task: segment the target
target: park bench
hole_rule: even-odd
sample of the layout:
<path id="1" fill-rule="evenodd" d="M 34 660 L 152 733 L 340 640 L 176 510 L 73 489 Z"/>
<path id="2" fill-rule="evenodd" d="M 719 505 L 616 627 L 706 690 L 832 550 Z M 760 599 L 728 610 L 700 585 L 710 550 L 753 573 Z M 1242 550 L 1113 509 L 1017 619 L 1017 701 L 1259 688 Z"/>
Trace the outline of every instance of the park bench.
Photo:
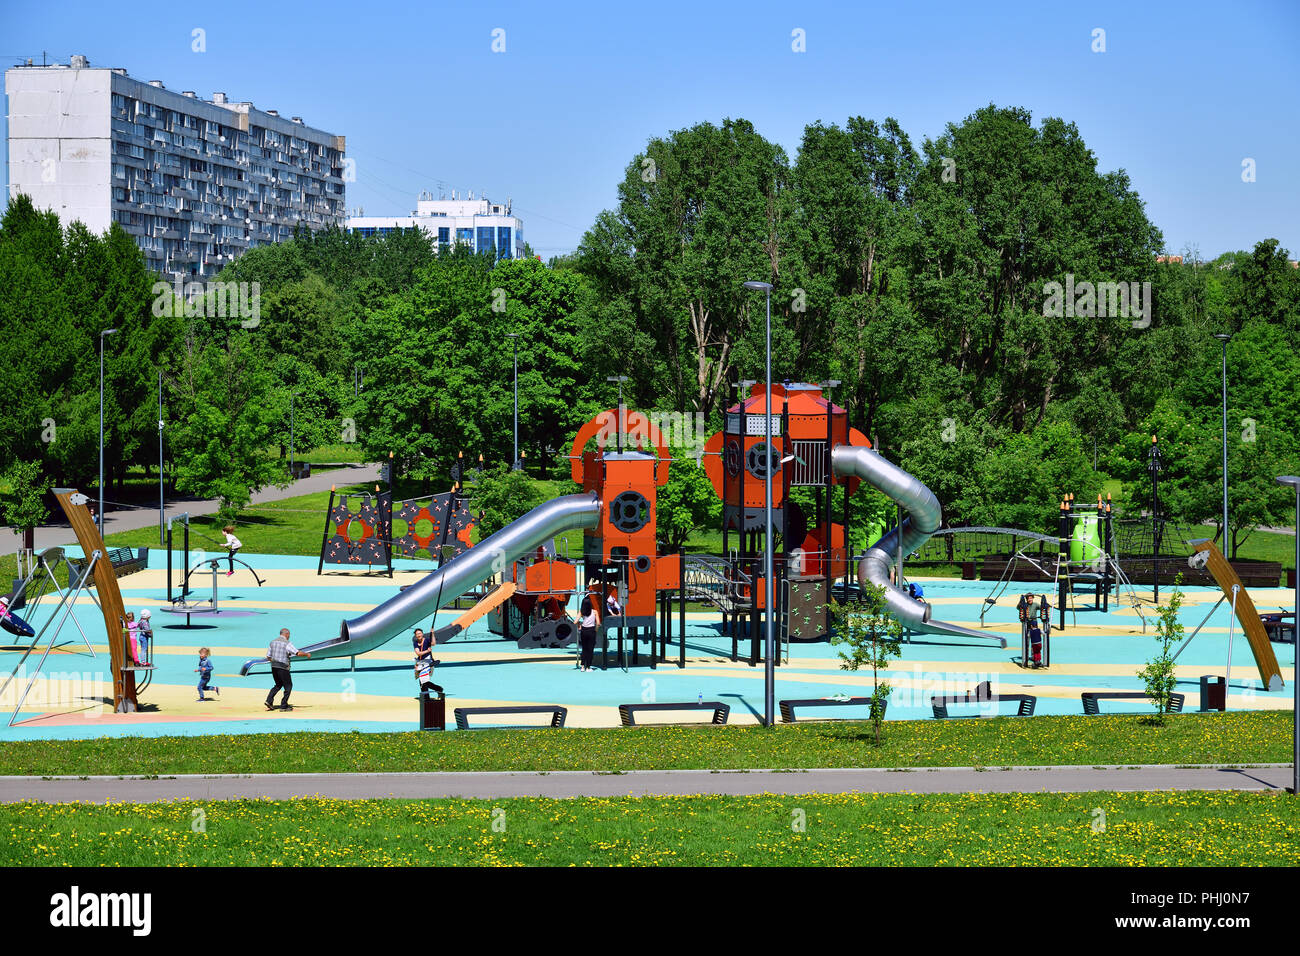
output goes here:
<path id="1" fill-rule="evenodd" d="M 623 704 L 618 707 L 622 726 L 636 726 L 635 714 L 644 711 L 692 711 L 697 710 L 712 711 L 711 723 L 717 725 L 727 724 L 730 705 L 724 702 L 712 701 L 702 701 L 700 702 L 680 702 Z"/>
<path id="2" fill-rule="evenodd" d="M 1261 623 L 1269 640 L 1278 643 L 1295 643 L 1295 637 L 1294 612 L 1290 613 L 1268 613 L 1259 615 Z"/>
<path id="3" fill-rule="evenodd" d="M 453 710 L 457 729 L 469 730 L 469 717 L 474 716 L 528 714 L 550 714 L 552 719 L 549 726 L 555 728 L 564 728 L 568 708 L 556 705 L 528 705 L 530 706 L 476 707 L 458 707 Z"/>
<path id="4" fill-rule="evenodd" d="M 1109 700 L 1124 700 L 1149 699 L 1145 692 L 1081 692 L 1084 713 L 1088 715 L 1099 715 L 1099 701 L 1104 699 Z M 1170 697 L 1169 712 L 1182 712 L 1184 704 L 1184 695 L 1179 693 L 1172 693 Z"/>
<path id="5" fill-rule="evenodd" d="M 955 704 L 1016 702 L 1018 706 L 1016 716 L 1021 717 L 1033 716 L 1036 704 L 1036 697 L 1032 695 L 1018 694 L 993 695 L 990 681 L 984 681 L 977 685 L 975 691 L 960 695 L 931 696 L 932 715 L 937 719 L 948 718 L 947 706 Z"/>
<path id="6" fill-rule="evenodd" d="M 1024 561 L 1017 561 L 1011 555 L 984 555 L 980 564 L 979 575 L 982 580 L 1001 580 L 1005 578 L 1019 582 L 1054 582 L 1054 576 L 1042 568 Z M 1012 566 L 1008 575 L 1008 565 Z"/>
<path id="7" fill-rule="evenodd" d="M 131 548 L 116 548 L 108 550 L 106 555 L 115 573 L 119 577 L 141 570 L 147 569 L 148 561 L 148 547 L 137 549 L 134 553 Z"/>
<path id="8" fill-rule="evenodd" d="M 119 548 L 109 549 L 104 553 L 115 574 L 119 578 L 140 570 L 147 569 L 149 548 L 144 547 L 134 550 L 130 548 Z M 88 563 L 87 559 L 67 558 L 70 588 L 76 586 Z M 88 585 L 94 587 L 93 579 Z"/>
<path id="9" fill-rule="evenodd" d="M 783 722 L 796 722 L 795 708 L 822 707 L 868 707 L 868 712 L 871 705 L 871 697 L 853 697 L 843 700 L 839 700 L 823 698 L 815 699 L 783 700 L 779 702 L 779 706 Z M 888 701 L 882 701 L 881 716 L 883 717 Z M 822 718 L 826 719 L 843 719 L 841 718 Z"/>

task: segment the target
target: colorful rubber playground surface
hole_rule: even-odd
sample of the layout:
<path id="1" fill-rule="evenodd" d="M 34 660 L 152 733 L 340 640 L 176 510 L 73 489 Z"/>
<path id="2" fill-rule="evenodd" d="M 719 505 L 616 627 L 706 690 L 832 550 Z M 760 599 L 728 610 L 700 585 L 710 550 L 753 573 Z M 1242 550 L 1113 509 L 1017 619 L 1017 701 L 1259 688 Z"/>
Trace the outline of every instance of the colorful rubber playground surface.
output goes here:
<path id="1" fill-rule="evenodd" d="M 288 627 L 298 647 L 335 636 L 341 620 L 359 616 L 431 570 L 428 562 L 397 561 L 394 577 L 331 569 L 318 577 L 315 557 L 246 555 L 266 583 L 260 589 L 245 569 L 220 578 L 220 608 L 233 614 L 194 617 L 188 630 L 183 615 L 165 613 L 165 571 L 153 567 L 120 579 L 127 610 L 153 609 L 155 669 L 136 714 L 114 715 L 105 704 L 113 691 L 101 616 L 88 597 L 74 611 L 98 655 L 92 658 L 73 625 L 65 626 L 15 724 L 5 726 L 19 696 L 13 684 L 4 695 L 0 739 L 82 738 L 109 735 L 176 735 L 297 731 L 402 731 L 416 729 L 418 718 L 409 633 L 357 659 L 296 660 L 291 712 L 267 712 L 262 704 L 272 681 L 264 665 L 239 677 L 244 661 L 261 657 L 279 628 Z M 449 727 L 452 707 L 558 704 L 568 708 L 568 726 L 617 726 L 621 703 L 717 700 L 731 704 L 731 723 L 758 723 L 763 707 L 763 667 L 730 661 L 731 645 L 718 612 L 687 612 L 686 669 L 678 669 L 676 635 L 669 650 L 670 662 L 651 670 L 645 642 L 639 666 L 620 667 L 611 633 L 609 667 L 586 673 L 577 670 L 574 648 L 522 650 L 490 632 L 485 618 L 437 649 L 437 682 L 446 689 Z M 1006 637 L 1007 648 L 922 634 L 906 644 L 888 679 L 894 688 L 887 715 L 892 719 L 931 718 L 930 696 L 965 693 L 987 679 L 998 693 L 1035 695 L 1038 714 L 1080 714 L 1083 691 L 1142 690 L 1136 671 L 1156 652 L 1154 608 L 1147 602 L 1138 610 L 1112 600 L 1108 614 L 1089 609 L 1067 612 L 1066 629 L 1052 631 L 1051 668 L 1031 671 L 1018 666 L 1020 644 L 1014 586 L 985 614 L 986 631 Z M 870 694 L 871 674 L 841 670 L 837 650 L 824 641 L 788 644 L 789 660 L 776 668 L 777 700 Z M 1281 691 L 1264 691 L 1247 641 L 1237 628 L 1233 643 L 1228 709 L 1291 709 L 1294 647 L 1273 644 L 1287 684 Z M 1189 711 L 1198 708 L 1200 676 L 1226 674 L 1230 610 L 1225 603 L 1178 659 L 1179 686 Z M 996 582 L 921 578 L 936 618 L 979 629 L 981 608 Z M 1216 588 L 1186 588 L 1180 618 L 1190 634 L 1221 594 Z M 202 703 L 196 700 L 197 649 L 210 646 L 220 695 Z M 1260 613 L 1292 607 L 1290 589 L 1251 589 Z M 0 650 L 0 666 L 6 676 L 18 664 L 21 649 L 8 642 Z M 1149 710 L 1145 701 L 1105 701 L 1104 711 Z M 997 707 L 949 708 L 953 716 L 993 714 Z M 192 583 L 200 600 L 210 593 L 210 577 L 196 574 Z M 39 627 L 57 603 L 47 597 L 31 622 Z M 865 716 L 865 708 L 822 712 L 845 717 Z M 500 718 L 517 725 L 541 723 L 543 717 Z M 440 611 L 437 625 L 449 624 L 460 611 Z M 35 653 L 19 674 L 30 678 Z"/>

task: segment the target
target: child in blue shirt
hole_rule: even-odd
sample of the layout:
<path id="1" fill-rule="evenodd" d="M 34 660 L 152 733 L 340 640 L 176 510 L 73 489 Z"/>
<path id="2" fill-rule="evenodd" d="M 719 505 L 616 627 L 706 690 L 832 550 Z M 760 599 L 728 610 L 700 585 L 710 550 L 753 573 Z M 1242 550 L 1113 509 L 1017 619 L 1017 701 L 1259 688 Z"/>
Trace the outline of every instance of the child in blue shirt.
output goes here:
<path id="1" fill-rule="evenodd" d="M 207 699 L 204 695 L 205 690 L 211 690 L 214 694 L 219 695 L 219 688 L 209 685 L 213 669 L 213 665 L 210 658 L 210 649 L 202 646 L 199 650 L 199 666 L 195 669 L 200 675 L 198 686 L 198 701 L 203 701 Z"/>

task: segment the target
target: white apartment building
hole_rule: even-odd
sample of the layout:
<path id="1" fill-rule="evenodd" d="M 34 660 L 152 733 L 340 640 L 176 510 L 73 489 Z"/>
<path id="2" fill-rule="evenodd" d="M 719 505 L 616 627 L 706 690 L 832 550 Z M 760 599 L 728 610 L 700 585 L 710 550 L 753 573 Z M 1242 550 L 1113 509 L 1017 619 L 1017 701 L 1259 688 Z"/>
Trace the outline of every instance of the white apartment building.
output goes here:
<path id="1" fill-rule="evenodd" d="M 350 217 L 347 222 L 347 230 L 368 236 L 419 227 L 436 240 L 440 249 L 450 248 L 454 244 L 467 244 L 477 252 L 492 250 L 498 258 L 520 258 L 525 254 L 521 220 L 512 214 L 512 202 L 495 203 L 485 197 L 474 199 L 472 191 L 467 198 L 434 198 L 427 192 L 418 197 L 416 209 L 407 217 L 368 217 L 360 215 Z"/>
<path id="2" fill-rule="evenodd" d="M 345 216 L 344 138 L 306 125 L 300 117 L 282 118 L 276 110 L 257 110 L 251 102 L 231 102 L 220 91 L 205 101 L 191 91 L 171 92 L 159 81 L 141 82 L 119 68 L 92 68 L 85 56 L 73 56 L 67 65 L 23 65 L 5 71 L 5 90 L 8 100 L 10 197 L 26 192 L 38 208 L 54 210 L 65 225 L 79 219 L 93 232 L 103 232 L 115 221 L 137 240 L 150 268 L 168 278 L 210 276 L 250 247 L 287 240 L 300 223 L 313 230 L 343 224 Z"/>

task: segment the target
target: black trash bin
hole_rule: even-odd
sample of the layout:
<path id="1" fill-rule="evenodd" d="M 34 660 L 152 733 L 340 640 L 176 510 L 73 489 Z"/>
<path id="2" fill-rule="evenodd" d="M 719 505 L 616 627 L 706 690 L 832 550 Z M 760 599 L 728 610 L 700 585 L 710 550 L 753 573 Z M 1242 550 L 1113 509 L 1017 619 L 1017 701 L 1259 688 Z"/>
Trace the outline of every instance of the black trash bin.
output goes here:
<path id="1" fill-rule="evenodd" d="M 1201 675 L 1200 680 L 1200 712 L 1216 711 L 1224 712 L 1226 708 L 1226 678 L 1208 675 Z"/>
<path id="2" fill-rule="evenodd" d="M 419 704 L 419 730 L 437 730 L 441 731 L 446 729 L 445 714 L 446 716 L 445 698 L 441 696 L 423 695 L 416 698 Z"/>

